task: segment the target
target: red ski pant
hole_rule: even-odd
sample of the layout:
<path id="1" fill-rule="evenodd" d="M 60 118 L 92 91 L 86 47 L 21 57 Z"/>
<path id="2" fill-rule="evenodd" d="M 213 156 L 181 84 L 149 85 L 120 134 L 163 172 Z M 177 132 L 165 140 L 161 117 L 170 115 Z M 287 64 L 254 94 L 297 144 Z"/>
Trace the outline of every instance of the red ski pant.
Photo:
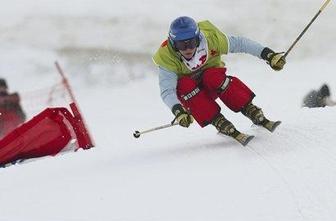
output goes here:
<path id="1" fill-rule="evenodd" d="M 191 77 L 193 76 L 186 76 L 179 78 L 177 85 L 177 94 L 180 101 L 185 108 L 189 110 L 200 126 L 203 127 L 211 123 L 214 118 L 220 113 L 221 107 L 214 101 L 218 98 L 230 109 L 235 112 L 241 111 L 247 104 L 251 102 L 255 95 L 244 83 L 237 78 L 232 76 L 226 76 L 226 68 L 209 68 L 203 72 L 201 79 L 196 80 Z"/>

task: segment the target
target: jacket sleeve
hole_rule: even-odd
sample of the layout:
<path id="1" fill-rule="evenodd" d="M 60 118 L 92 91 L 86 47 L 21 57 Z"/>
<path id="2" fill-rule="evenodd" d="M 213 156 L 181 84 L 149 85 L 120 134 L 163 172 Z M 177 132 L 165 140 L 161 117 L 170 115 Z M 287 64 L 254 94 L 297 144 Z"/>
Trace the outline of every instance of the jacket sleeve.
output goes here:
<path id="1" fill-rule="evenodd" d="M 180 103 L 177 97 L 176 91 L 177 83 L 177 75 L 174 73 L 164 69 L 161 67 L 159 67 L 159 81 L 160 91 L 161 97 L 163 101 L 170 109 L 171 110 L 174 105 Z"/>
<path id="2" fill-rule="evenodd" d="M 259 43 L 244 37 L 234 36 L 228 36 L 229 44 L 229 53 L 246 53 L 257 57 L 261 59 L 261 53 L 265 47 L 263 46 Z"/>

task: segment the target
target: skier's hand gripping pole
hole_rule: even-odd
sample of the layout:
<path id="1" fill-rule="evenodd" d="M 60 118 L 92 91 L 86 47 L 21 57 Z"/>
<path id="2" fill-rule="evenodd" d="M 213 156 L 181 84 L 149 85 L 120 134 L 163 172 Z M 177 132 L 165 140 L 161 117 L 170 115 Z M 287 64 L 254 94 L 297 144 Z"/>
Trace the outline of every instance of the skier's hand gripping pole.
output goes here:
<path id="1" fill-rule="evenodd" d="M 304 29 L 297 38 L 292 44 L 289 48 L 285 53 L 283 56 L 283 59 L 287 58 L 286 57 L 296 44 L 301 38 L 311 25 L 315 20 L 321 13 L 329 3 L 332 0 L 326 0 L 325 2 L 313 18 L 310 22 Z"/>
<path id="2" fill-rule="evenodd" d="M 194 120 L 191 114 L 180 104 L 177 104 L 173 106 L 172 111 L 175 116 L 175 117 L 171 124 L 174 124 L 174 122 L 177 122 L 180 126 L 188 128 L 193 122 Z"/>
<path id="3" fill-rule="evenodd" d="M 139 138 L 141 134 L 147 133 L 163 129 L 178 125 L 180 123 L 176 122 L 172 122 L 172 123 L 164 125 L 157 127 L 142 131 L 135 131 L 133 134 L 133 135 L 135 138 Z"/>
<path id="4" fill-rule="evenodd" d="M 286 64 L 286 60 L 284 56 L 284 52 L 275 52 L 269 48 L 267 47 L 265 48 L 264 48 L 261 54 L 261 56 L 264 60 L 268 61 L 267 62 L 273 70 L 278 71 L 282 70 L 285 64 Z"/>

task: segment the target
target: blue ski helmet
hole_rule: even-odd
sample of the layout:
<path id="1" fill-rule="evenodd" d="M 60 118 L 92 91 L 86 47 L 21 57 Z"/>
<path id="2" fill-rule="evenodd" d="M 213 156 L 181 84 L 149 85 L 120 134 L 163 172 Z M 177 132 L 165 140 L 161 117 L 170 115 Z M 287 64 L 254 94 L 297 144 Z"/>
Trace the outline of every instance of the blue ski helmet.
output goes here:
<path id="1" fill-rule="evenodd" d="M 200 31 L 198 26 L 194 19 L 191 18 L 186 16 L 182 16 L 177 18 L 171 23 L 169 31 L 169 39 L 170 43 L 174 46 L 174 42 L 184 40 L 195 38 L 196 38 L 198 42 L 199 40 Z"/>

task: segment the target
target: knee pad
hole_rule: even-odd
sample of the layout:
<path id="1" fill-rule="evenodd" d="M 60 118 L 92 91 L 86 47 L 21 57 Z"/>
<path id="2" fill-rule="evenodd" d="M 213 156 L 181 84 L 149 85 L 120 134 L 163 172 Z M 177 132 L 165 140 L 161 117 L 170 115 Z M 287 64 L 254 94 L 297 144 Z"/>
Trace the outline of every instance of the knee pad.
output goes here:
<path id="1" fill-rule="evenodd" d="M 178 80 L 177 88 L 177 92 L 178 98 L 183 106 L 190 111 L 193 116 L 202 128 L 203 127 L 209 124 L 216 115 L 220 112 L 220 108 L 218 104 L 203 91 L 205 90 L 200 89 L 197 84 L 196 81 L 189 77 L 183 77 Z"/>
<path id="2" fill-rule="evenodd" d="M 232 111 L 237 112 L 241 111 L 246 105 L 252 101 L 255 96 L 255 95 L 252 90 L 251 90 L 241 81 L 238 78 L 230 76 L 227 76 L 228 82 L 227 80 L 227 84 L 223 84 L 221 94 L 220 92 L 219 97 L 227 107 L 231 109 Z"/>
<path id="3" fill-rule="evenodd" d="M 177 91 L 182 94 L 189 92 L 193 90 L 197 87 L 197 82 L 190 77 L 186 76 L 178 79 L 177 87 Z"/>
<path id="4" fill-rule="evenodd" d="M 226 68 L 210 68 L 203 72 L 203 80 L 202 82 L 205 88 L 206 88 L 213 91 L 218 91 L 221 87 L 221 86 L 225 81 L 227 79 L 226 72 Z"/>

